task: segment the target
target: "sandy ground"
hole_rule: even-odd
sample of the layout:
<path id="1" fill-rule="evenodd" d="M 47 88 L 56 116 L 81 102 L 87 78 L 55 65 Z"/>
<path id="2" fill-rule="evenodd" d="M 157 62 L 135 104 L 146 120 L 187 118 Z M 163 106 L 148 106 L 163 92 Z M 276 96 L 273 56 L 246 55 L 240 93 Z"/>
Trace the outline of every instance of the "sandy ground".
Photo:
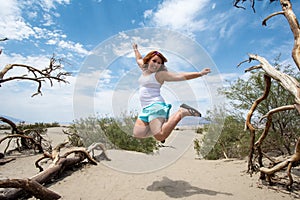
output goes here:
<path id="1" fill-rule="evenodd" d="M 196 157 L 191 140 L 183 138 L 195 137 L 193 131 L 186 130 L 184 131 L 175 131 L 171 137 L 160 151 L 152 155 L 148 155 L 132 152 L 112 150 L 107 151 L 111 161 L 102 161 L 97 165 L 85 165 L 83 167 L 67 173 L 56 182 L 47 187 L 61 195 L 61 199 L 72 200 L 161 200 L 175 199 L 196 200 L 206 199 L 223 200 L 266 200 L 299 199 L 300 190 L 296 190 L 289 192 L 285 190 L 279 191 L 271 187 L 262 184 L 258 179 L 258 174 L 254 174 L 251 178 L 246 172 L 247 164 L 245 160 L 224 160 L 212 161 L 195 159 Z M 38 173 L 33 163 L 42 155 L 35 155 L 33 156 L 22 156 L 11 162 L 4 165 L 0 166 L 0 178 L 24 178 L 32 176 Z M 53 145 L 63 141 L 67 137 L 61 133 L 61 128 L 50 128 L 48 134 L 53 141 Z M 295 185 L 299 185 L 299 176 L 294 175 Z M 0 150 L 4 149 L 0 144 Z"/>

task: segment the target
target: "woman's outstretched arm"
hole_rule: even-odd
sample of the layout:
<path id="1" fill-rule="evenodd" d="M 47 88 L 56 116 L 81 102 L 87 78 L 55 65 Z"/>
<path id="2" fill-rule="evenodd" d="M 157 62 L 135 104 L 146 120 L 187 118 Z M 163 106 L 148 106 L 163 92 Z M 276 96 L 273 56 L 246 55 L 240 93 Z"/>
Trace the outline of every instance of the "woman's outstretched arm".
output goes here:
<path id="1" fill-rule="evenodd" d="M 135 55 L 136 61 L 140 68 L 142 69 L 144 62 L 143 64 L 143 59 L 139 51 L 138 50 L 138 45 L 134 43 L 132 46 L 133 46 L 133 48 Z"/>
<path id="2" fill-rule="evenodd" d="M 167 81 L 181 81 L 193 79 L 198 78 L 202 76 L 206 75 L 211 72 L 210 68 L 204 68 L 202 71 L 198 72 L 185 72 L 177 73 L 166 71 L 162 71 L 158 73 L 157 77 L 158 81 L 162 83 L 162 82 Z"/>

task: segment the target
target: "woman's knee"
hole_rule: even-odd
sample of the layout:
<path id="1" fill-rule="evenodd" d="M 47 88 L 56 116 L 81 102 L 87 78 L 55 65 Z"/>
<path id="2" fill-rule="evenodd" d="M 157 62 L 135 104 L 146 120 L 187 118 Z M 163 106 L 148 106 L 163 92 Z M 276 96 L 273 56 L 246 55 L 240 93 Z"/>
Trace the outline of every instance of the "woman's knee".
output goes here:
<path id="1" fill-rule="evenodd" d="M 138 138 L 145 138 L 150 136 L 151 134 L 151 132 L 149 126 L 135 126 L 133 130 L 133 137 Z"/>

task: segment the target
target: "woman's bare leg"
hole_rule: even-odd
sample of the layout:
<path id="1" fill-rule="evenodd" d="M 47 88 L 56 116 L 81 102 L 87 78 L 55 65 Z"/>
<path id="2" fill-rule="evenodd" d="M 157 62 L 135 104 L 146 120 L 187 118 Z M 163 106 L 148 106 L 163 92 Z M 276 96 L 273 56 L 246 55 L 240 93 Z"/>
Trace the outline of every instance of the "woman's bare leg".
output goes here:
<path id="1" fill-rule="evenodd" d="M 154 134 L 154 138 L 158 140 L 158 141 L 162 141 L 166 139 L 171 133 L 176 126 L 183 117 L 191 115 L 190 114 L 188 110 L 183 108 L 179 108 L 179 110 L 170 117 L 166 122 L 162 124 L 160 131 L 157 131 L 157 126 L 158 128 L 159 124 L 156 119 L 151 121 L 150 124 L 150 128 L 151 130 Z"/>
<path id="2" fill-rule="evenodd" d="M 139 119 L 137 119 L 135 123 L 135 125 L 133 131 L 133 136 L 137 138 L 145 138 L 149 137 L 153 135 L 150 129 L 149 124 L 150 123 L 147 123 Z"/>

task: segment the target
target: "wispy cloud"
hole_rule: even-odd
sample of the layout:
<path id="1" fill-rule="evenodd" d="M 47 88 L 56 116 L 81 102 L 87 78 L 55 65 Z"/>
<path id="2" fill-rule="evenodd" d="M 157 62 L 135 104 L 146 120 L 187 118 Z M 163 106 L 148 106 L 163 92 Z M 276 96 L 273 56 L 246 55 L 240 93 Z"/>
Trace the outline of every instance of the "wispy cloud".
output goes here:
<path id="1" fill-rule="evenodd" d="M 41 0 L 37 1 L 29 0 L 20 1 L 16 0 L 12 0 L 8 1 L 4 0 L 0 0 L 0 10 L 2 19 L 0 22 L 0 37 L 7 37 L 11 40 L 20 40 L 20 41 L 32 38 L 34 39 L 37 46 L 41 43 L 47 44 L 48 45 L 57 46 L 61 49 L 76 53 L 80 56 L 86 56 L 89 52 L 83 45 L 77 42 L 65 40 L 68 38 L 60 28 L 56 28 L 53 19 L 59 17 L 59 13 L 55 12 L 56 5 L 66 5 L 71 2 L 68 0 Z M 44 23 L 37 23 L 34 21 L 39 21 Z M 39 15 L 37 11 L 43 13 Z M 39 20 L 38 17 L 43 17 Z M 28 18 L 24 18 L 25 15 Z"/>
<path id="2" fill-rule="evenodd" d="M 18 40 L 27 39 L 35 33 L 30 26 L 24 19 L 22 16 L 22 10 L 17 0 L 5 1 L 7 0 L 0 0 L 0 11 L 1 15 L 0 28 L 0 36 L 3 37 L 8 37 L 12 39 Z"/>
<path id="3" fill-rule="evenodd" d="M 166 0 L 159 5 L 157 10 L 148 10 L 144 12 L 144 18 L 151 18 L 149 22 L 155 26 L 170 28 L 174 30 L 183 31 L 187 33 L 192 33 L 195 31 L 200 31 L 206 29 L 206 19 L 196 17 L 201 13 L 206 7 L 210 0 L 192 0 L 188 1 L 172 0 Z"/>

